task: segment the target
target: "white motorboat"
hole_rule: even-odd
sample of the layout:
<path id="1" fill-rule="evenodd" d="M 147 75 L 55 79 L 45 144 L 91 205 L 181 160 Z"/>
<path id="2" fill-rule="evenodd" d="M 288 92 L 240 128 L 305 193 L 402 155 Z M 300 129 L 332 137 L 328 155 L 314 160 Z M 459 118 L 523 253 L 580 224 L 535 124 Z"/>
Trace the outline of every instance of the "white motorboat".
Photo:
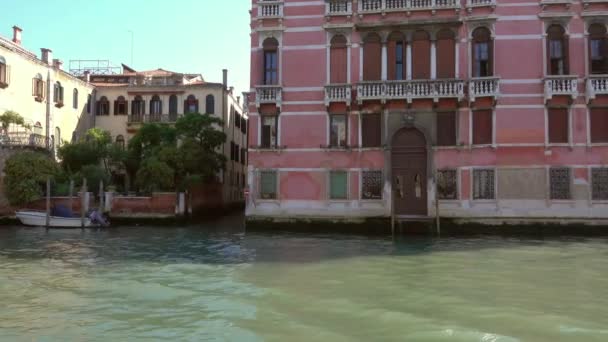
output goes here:
<path id="1" fill-rule="evenodd" d="M 29 226 L 43 227 L 46 226 L 46 212 L 40 211 L 26 210 L 16 211 L 16 217 L 20 220 L 22 224 Z M 64 228 L 78 228 L 82 227 L 82 223 L 81 218 L 77 217 L 64 217 L 50 216 L 49 223 L 49 227 Z M 91 218 L 85 217 L 84 220 L 84 227 L 88 227 L 92 226 Z"/>

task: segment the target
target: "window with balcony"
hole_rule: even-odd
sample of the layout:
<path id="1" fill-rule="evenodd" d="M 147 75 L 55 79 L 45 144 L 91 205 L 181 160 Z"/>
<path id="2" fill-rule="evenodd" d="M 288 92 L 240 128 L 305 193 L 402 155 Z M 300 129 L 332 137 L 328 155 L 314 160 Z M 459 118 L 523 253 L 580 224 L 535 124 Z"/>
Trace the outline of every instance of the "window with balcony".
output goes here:
<path id="1" fill-rule="evenodd" d="M 406 43 L 405 36 L 400 32 L 394 32 L 389 35 L 387 46 L 388 52 L 387 72 L 388 72 L 388 80 L 402 80 L 406 79 Z"/>
<path id="2" fill-rule="evenodd" d="M 476 110 L 472 112 L 473 126 L 473 145 L 489 145 L 493 143 L 493 117 L 492 110 Z"/>
<path id="3" fill-rule="evenodd" d="M 431 46 L 429 34 L 425 31 L 419 30 L 413 33 L 412 50 L 412 79 L 431 79 L 431 55 L 430 48 Z"/>
<path id="4" fill-rule="evenodd" d="M 126 148 L 125 147 L 125 140 L 123 135 L 118 135 L 116 138 L 116 146 L 117 146 L 122 149 Z"/>
<path id="5" fill-rule="evenodd" d="M 547 52 L 548 59 L 547 63 L 549 75 L 568 75 L 568 40 L 564 28 L 560 25 L 554 24 L 549 27 L 547 31 L 547 46 L 548 54 Z"/>
<path id="6" fill-rule="evenodd" d="M 207 95 L 205 99 L 206 105 L 206 113 L 209 114 L 214 114 L 215 112 L 215 101 L 214 96 L 210 94 L 211 95 Z"/>
<path id="7" fill-rule="evenodd" d="M 491 200 L 495 199 L 495 171 L 491 169 L 474 169 L 473 172 L 473 200 Z"/>
<path id="8" fill-rule="evenodd" d="M 568 108 L 548 108 L 548 142 L 551 144 L 568 143 L 569 139 L 569 127 Z"/>
<path id="9" fill-rule="evenodd" d="M 608 107 L 597 107 L 589 109 L 590 113 L 590 133 L 591 135 L 590 139 L 591 143 L 608 143 Z"/>
<path id="10" fill-rule="evenodd" d="M 264 69 L 263 81 L 264 85 L 278 85 L 278 49 L 279 45 L 278 41 L 274 38 L 268 38 L 263 42 L 264 60 Z"/>
<path id="11" fill-rule="evenodd" d="M 141 96 L 137 95 L 133 101 L 131 103 L 132 108 L 131 109 L 131 115 L 141 120 L 145 112 L 145 102 Z"/>
<path id="12" fill-rule="evenodd" d="M 331 114 L 330 117 L 330 147 L 337 148 L 345 148 L 347 144 L 347 119 L 346 115 L 342 114 Z"/>
<path id="13" fill-rule="evenodd" d="M 189 95 L 185 101 L 184 106 L 184 111 L 186 114 L 191 113 L 199 113 L 198 106 L 199 105 L 198 100 L 194 95 Z"/>
<path id="14" fill-rule="evenodd" d="M 362 114 L 361 121 L 362 147 L 365 148 L 370 148 L 381 147 L 382 143 L 381 140 L 382 122 L 380 113 L 374 113 L 372 114 Z"/>
<path id="15" fill-rule="evenodd" d="M 451 170 L 437 170 L 437 193 L 438 199 L 445 200 L 456 200 L 458 197 L 458 191 L 457 170 L 449 169 Z"/>
<path id="16" fill-rule="evenodd" d="M 10 69 L 6 62 L 5 58 L 1 56 L 0 57 L 0 88 L 5 88 L 9 85 L 10 81 Z"/>
<path id="17" fill-rule="evenodd" d="M 172 119 L 172 121 L 175 121 L 177 119 L 178 109 L 178 102 L 177 95 L 174 94 L 169 97 L 169 114 Z"/>
<path id="18" fill-rule="evenodd" d="M 78 95 L 79 93 L 77 89 L 75 87 L 73 90 L 73 109 L 77 109 L 78 107 Z"/>
<path id="19" fill-rule="evenodd" d="M 32 94 L 34 97 L 36 101 L 41 102 L 44 100 L 45 96 L 45 83 L 41 74 L 38 74 L 33 78 L 32 83 Z"/>
<path id="20" fill-rule="evenodd" d="M 273 148 L 277 146 L 277 116 L 274 115 L 270 116 L 261 116 L 262 121 L 261 130 L 261 148 Z"/>
<path id="21" fill-rule="evenodd" d="M 588 29 L 589 35 L 589 72 L 592 74 L 608 74 L 608 46 L 606 25 L 601 24 L 591 24 Z"/>
<path id="22" fill-rule="evenodd" d="M 260 174 L 260 198 L 266 200 L 272 200 L 277 199 L 277 171 L 262 171 Z"/>
<path id="23" fill-rule="evenodd" d="M 436 126 L 437 142 L 437 146 L 456 146 L 456 133 L 457 129 L 456 120 L 456 112 L 437 112 L 436 117 Z"/>
<path id="24" fill-rule="evenodd" d="M 347 39 L 342 35 L 336 35 L 331 39 L 330 54 L 330 83 L 335 84 L 347 83 Z"/>
<path id="25" fill-rule="evenodd" d="M 484 27 L 479 27 L 473 31 L 472 36 L 473 40 L 472 49 L 472 66 L 473 77 L 488 77 L 493 75 L 493 68 L 492 64 L 493 56 L 493 43 L 490 30 Z"/>
<path id="26" fill-rule="evenodd" d="M 437 33 L 436 52 L 437 59 L 436 63 L 437 73 L 437 78 L 455 78 L 455 45 L 456 41 L 454 32 L 449 29 L 442 29 Z"/>
<path id="27" fill-rule="evenodd" d="M 332 200 L 344 200 L 348 199 L 348 176 L 347 172 L 343 171 L 331 171 L 330 174 L 329 184 L 330 184 L 329 198 Z"/>
<path id="28" fill-rule="evenodd" d="M 115 102 L 114 103 L 114 115 L 127 115 L 127 112 L 128 104 L 126 100 L 123 96 L 119 96 Z"/>
<path id="29" fill-rule="evenodd" d="M 57 81 L 54 85 L 53 92 L 53 99 L 56 107 L 61 108 L 59 107 L 63 107 L 64 93 L 64 89 L 60 82 Z"/>
<path id="30" fill-rule="evenodd" d="M 361 198 L 364 200 L 382 200 L 383 184 L 383 171 L 362 171 L 362 189 Z"/>
<path id="31" fill-rule="evenodd" d="M 97 102 L 97 115 L 104 116 L 109 115 L 109 102 L 107 98 L 108 97 L 103 96 Z"/>
<path id="32" fill-rule="evenodd" d="M 552 168 L 549 170 L 550 186 L 550 199 L 555 200 L 567 200 L 571 198 L 570 189 L 570 180 L 571 180 L 569 168 Z"/>
<path id="33" fill-rule="evenodd" d="M 154 95 L 151 100 L 150 103 L 150 114 L 153 115 L 157 116 L 161 114 L 162 112 L 162 102 L 159 96 L 158 95 Z"/>
<path id="34" fill-rule="evenodd" d="M 381 80 L 382 68 L 382 50 L 381 37 L 376 33 L 370 33 L 365 37 L 363 51 L 364 49 L 363 58 L 363 81 L 376 81 Z"/>

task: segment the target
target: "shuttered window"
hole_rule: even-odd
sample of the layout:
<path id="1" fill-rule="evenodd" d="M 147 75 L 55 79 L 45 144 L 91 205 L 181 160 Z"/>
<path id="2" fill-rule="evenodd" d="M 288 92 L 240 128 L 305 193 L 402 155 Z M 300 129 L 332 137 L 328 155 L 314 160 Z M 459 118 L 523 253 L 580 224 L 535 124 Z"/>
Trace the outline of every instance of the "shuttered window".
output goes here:
<path id="1" fill-rule="evenodd" d="M 337 35 L 332 38 L 331 42 L 330 53 L 330 83 L 336 84 L 345 83 L 347 82 L 347 42 L 346 38 L 342 35 Z"/>
<path id="2" fill-rule="evenodd" d="M 437 58 L 437 78 L 454 78 L 455 74 L 455 40 L 454 33 L 448 29 L 442 29 L 437 34 L 436 50 Z"/>
<path id="3" fill-rule="evenodd" d="M 549 143 L 568 143 L 568 108 L 548 108 L 548 117 Z"/>
<path id="4" fill-rule="evenodd" d="M 331 171 L 330 174 L 330 199 L 340 200 L 347 199 L 347 172 L 341 171 Z"/>
<path id="5" fill-rule="evenodd" d="M 492 144 L 493 140 L 492 133 L 493 133 L 492 110 L 479 110 L 473 112 L 473 145 L 483 145 Z"/>
<path id="6" fill-rule="evenodd" d="M 455 112 L 438 112 L 436 117 L 437 137 L 437 146 L 452 146 L 456 145 L 456 116 Z"/>
<path id="7" fill-rule="evenodd" d="M 495 171 L 490 169 L 478 169 L 473 171 L 473 199 L 478 200 L 488 200 L 495 199 Z"/>
<path id="8" fill-rule="evenodd" d="M 381 147 L 381 114 L 362 114 L 362 125 L 361 129 L 362 133 L 362 147 L 366 148 Z"/>
<path id="9" fill-rule="evenodd" d="M 364 43 L 363 74 L 363 80 L 368 81 L 376 81 L 381 79 L 382 62 L 381 37 L 374 33 L 370 33 L 366 38 Z"/>
<path id="10" fill-rule="evenodd" d="M 260 199 L 277 199 L 277 173 L 274 171 L 263 171 L 260 175 Z"/>
<path id="11" fill-rule="evenodd" d="M 608 142 L 608 108 L 590 108 L 590 121 L 591 143 L 604 143 Z"/>

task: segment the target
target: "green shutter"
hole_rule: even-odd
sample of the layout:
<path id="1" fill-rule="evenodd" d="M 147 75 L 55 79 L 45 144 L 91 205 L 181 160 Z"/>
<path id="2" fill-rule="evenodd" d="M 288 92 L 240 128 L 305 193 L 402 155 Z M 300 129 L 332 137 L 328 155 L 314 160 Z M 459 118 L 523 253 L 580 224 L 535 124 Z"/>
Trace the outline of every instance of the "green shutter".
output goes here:
<path id="1" fill-rule="evenodd" d="M 347 172 L 330 172 L 330 199 L 347 199 Z"/>
<path id="2" fill-rule="evenodd" d="M 261 172 L 261 189 L 260 194 L 262 199 L 276 199 L 276 172 Z"/>

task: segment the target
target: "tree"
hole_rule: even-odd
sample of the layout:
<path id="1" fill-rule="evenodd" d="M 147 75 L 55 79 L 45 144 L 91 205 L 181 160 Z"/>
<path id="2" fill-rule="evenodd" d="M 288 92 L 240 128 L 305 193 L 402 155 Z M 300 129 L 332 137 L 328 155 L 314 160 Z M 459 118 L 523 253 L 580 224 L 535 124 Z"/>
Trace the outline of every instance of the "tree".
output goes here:
<path id="1" fill-rule="evenodd" d="M 8 110 L 3 113 L 0 117 L 0 122 L 4 131 L 7 132 L 9 127 L 11 123 L 12 124 L 24 125 L 24 118 L 19 114 L 17 112 Z"/>
<path id="2" fill-rule="evenodd" d="M 142 161 L 141 166 L 137 172 L 136 181 L 136 185 L 142 190 L 148 192 L 152 192 L 166 190 L 173 190 L 174 184 L 174 170 L 165 163 L 154 157 L 150 157 Z"/>
<path id="3" fill-rule="evenodd" d="M 5 177 L 4 176 L 5 193 L 11 205 L 22 205 L 35 200 L 43 196 L 43 189 L 48 177 L 54 178 L 59 172 L 59 168 L 56 162 L 47 155 L 37 152 L 28 152 L 30 151 L 16 154 L 7 159 L 4 169 Z"/>

